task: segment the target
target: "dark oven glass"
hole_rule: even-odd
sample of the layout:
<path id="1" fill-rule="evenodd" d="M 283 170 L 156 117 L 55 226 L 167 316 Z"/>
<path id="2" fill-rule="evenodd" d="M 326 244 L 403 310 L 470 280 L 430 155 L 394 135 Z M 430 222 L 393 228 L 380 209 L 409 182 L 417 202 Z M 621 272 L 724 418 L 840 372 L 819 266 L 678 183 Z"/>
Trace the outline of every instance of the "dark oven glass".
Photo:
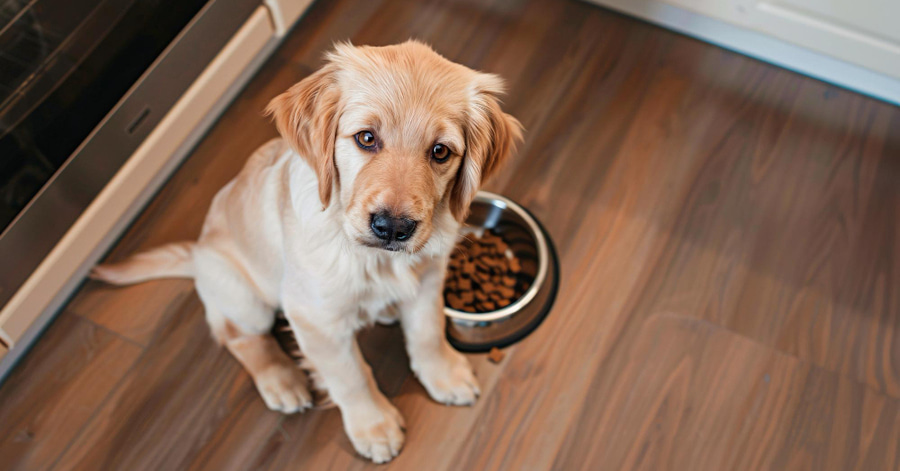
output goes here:
<path id="1" fill-rule="evenodd" d="M 144 72 L 201 9 L 208 0 L 0 0 L 0 233 L 6 228 L 100 122 Z"/>

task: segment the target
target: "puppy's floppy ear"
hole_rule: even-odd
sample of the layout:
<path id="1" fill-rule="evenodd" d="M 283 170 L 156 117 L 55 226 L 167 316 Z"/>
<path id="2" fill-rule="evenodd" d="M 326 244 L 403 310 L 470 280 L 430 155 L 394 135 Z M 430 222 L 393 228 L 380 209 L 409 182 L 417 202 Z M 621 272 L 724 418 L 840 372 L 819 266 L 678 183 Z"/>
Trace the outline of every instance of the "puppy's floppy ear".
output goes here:
<path id="1" fill-rule="evenodd" d="M 334 158 L 334 146 L 336 137 L 339 111 L 340 93 L 335 78 L 337 67 L 334 63 L 329 63 L 321 69 L 303 80 L 272 100 L 266 108 L 266 114 L 273 117 L 278 131 L 294 150 L 304 159 L 317 174 L 320 198 L 324 209 L 330 204 L 333 182 L 336 172 Z"/>
<path id="2" fill-rule="evenodd" d="M 502 79 L 494 75 L 479 73 L 473 85 L 470 107 L 466 129 L 466 150 L 450 195 L 450 209 L 455 218 L 461 222 L 466 218 L 471 203 L 480 187 L 501 168 L 515 150 L 516 145 L 522 140 L 522 127 L 519 121 L 501 110 L 499 96 L 503 94 L 504 88 Z"/>

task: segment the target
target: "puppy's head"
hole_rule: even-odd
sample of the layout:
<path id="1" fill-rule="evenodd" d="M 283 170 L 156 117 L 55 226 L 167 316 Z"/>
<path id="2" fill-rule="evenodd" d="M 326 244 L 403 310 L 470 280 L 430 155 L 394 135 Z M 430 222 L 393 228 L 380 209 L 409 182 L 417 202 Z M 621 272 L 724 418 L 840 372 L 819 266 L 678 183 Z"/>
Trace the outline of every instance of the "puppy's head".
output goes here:
<path id="1" fill-rule="evenodd" d="M 433 233 L 435 220 L 448 212 L 462 222 L 478 189 L 510 155 L 521 136 L 520 122 L 502 111 L 497 97 L 503 92 L 503 82 L 496 76 L 475 71 L 449 61 L 421 43 L 412 41 L 389 47 L 356 47 L 343 43 L 327 56 L 327 65 L 273 100 L 266 110 L 273 116 L 280 133 L 317 174 L 320 199 L 324 207 L 338 203 L 344 216 L 344 230 L 351 239 L 364 246 L 415 253 L 425 245 Z"/>

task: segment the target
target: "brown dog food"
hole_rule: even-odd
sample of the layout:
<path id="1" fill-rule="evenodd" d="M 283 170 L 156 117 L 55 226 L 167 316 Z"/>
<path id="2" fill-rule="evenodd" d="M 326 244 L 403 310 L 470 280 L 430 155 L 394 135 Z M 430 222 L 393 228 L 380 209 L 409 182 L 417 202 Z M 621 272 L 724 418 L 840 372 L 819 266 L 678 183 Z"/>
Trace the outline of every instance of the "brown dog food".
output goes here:
<path id="1" fill-rule="evenodd" d="M 509 249 L 508 244 L 498 235 L 487 231 L 480 237 L 470 236 L 459 242 L 450 259 L 444 288 L 445 303 L 456 310 L 473 313 L 489 312 L 507 306 L 520 298 L 527 288 L 529 280 L 521 274 L 521 263 Z"/>
<path id="2" fill-rule="evenodd" d="M 505 355 L 503 351 L 496 347 L 493 347 L 488 354 L 488 358 L 492 363 L 496 364 L 501 362 Z"/>

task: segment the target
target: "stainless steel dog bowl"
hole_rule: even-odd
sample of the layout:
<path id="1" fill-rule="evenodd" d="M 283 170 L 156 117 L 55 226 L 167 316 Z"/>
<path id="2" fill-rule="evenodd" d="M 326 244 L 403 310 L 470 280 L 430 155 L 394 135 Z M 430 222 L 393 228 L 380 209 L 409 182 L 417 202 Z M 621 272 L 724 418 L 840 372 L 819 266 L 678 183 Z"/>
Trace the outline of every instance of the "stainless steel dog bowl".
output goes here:
<path id="1" fill-rule="evenodd" d="M 532 332 L 543 320 L 549 312 L 555 299 L 559 281 L 559 269 L 556 251 L 548 233 L 528 211 L 516 203 L 502 196 L 483 191 L 478 193 L 472 204 L 470 213 L 460 235 L 477 234 L 490 230 L 504 239 L 521 263 L 522 273 L 531 278 L 531 283 L 521 297 L 506 307 L 497 310 L 479 313 L 462 312 L 445 305 L 444 311 L 450 320 L 447 324 L 447 336 L 452 345 L 459 350 L 471 352 L 487 351 L 494 347 L 505 347 L 520 340 Z"/>

